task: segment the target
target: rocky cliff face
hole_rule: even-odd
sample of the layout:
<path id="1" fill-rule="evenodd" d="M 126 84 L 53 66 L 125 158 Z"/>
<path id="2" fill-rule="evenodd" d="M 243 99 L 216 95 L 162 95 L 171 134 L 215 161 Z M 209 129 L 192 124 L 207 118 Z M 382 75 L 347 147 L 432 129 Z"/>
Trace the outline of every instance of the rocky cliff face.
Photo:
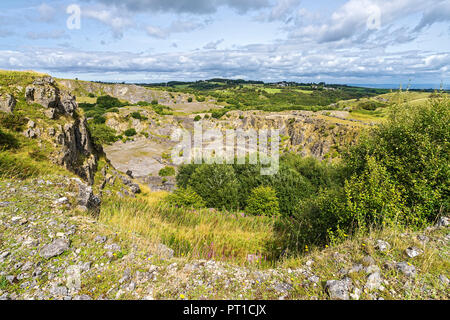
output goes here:
<path id="1" fill-rule="evenodd" d="M 30 119 L 27 130 L 23 134 L 30 138 L 37 138 L 52 141 L 55 148 L 51 160 L 57 164 L 63 166 L 90 184 L 94 183 L 94 175 L 97 164 L 97 159 L 93 145 L 87 126 L 87 122 L 85 117 L 81 116 L 76 112 L 78 107 L 74 96 L 67 92 L 59 89 L 52 77 L 44 77 L 35 79 L 33 83 L 27 86 L 25 90 L 25 99 L 28 104 L 39 104 L 44 108 L 43 113 L 49 119 Z"/>

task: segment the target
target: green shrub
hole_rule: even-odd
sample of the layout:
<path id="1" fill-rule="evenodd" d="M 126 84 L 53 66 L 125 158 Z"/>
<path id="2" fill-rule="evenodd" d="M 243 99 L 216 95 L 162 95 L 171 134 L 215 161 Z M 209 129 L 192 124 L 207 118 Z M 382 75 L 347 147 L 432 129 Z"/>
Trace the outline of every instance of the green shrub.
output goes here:
<path id="1" fill-rule="evenodd" d="M 238 192 L 238 183 L 233 168 L 227 165 L 210 164 L 212 165 L 203 165 L 196 168 L 189 181 L 189 185 L 202 197 L 208 207 L 223 209 L 237 209 L 239 205 Z"/>
<path id="2" fill-rule="evenodd" d="M 201 120 L 202 119 L 200 115 L 198 115 L 194 118 L 194 122 L 195 120 L 196 122 Z"/>
<path id="3" fill-rule="evenodd" d="M 127 137 L 132 137 L 136 135 L 137 133 L 135 129 L 133 128 L 129 128 L 131 129 L 127 129 L 124 133 Z"/>
<path id="4" fill-rule="evenodd" d="M 449 177 L 450 139 L 450 113 L 449 102 L 447 98 L 431 100 L 428 104 L 413 106 L 406 105 L 398 106 L 393 106 L 388 120 L 376 128 L 368 135 L 360 139 L 360 143 L 349 150 L 345 157 L 346 163 L 353 174 L 360 175 L 367 171 L 369 164 L 368 159 L 374 158 L 379 165 L 385 168 L 393 183 L 401 193 L 406 206 L 413 215 L 417 225 L 421 225 L 432 222 L 441 214 L 448 210 L 450 189 L 448 182 Z"/>
<path id="5" fill-rule="evenodd" d="M 106 122 L 106 118 L 103 116 L 96 115 L 95 117 L 94 115 L 93 122 L 96 124 L 104 124 Z"/>
<path id="6" fill-rule="evenodd" d="M 194 102 L 193 101 L 193 98 L 191 97 L 190 97 L 186 100 L 190 103 Z"/>
<path id="7" fill-rule="evenodd" d="M 184 164 L 178 168 L 176 179 L 177 186 L 182 187 L 180 188 L 185 188 L 188 186 L 190 178 L 195 171 L 199 165 L 193 164 Z"/>
<path id="8" fill-rule="evenodd" d="M 167 167 L 161 169 L 159 172 L 159 176 L 163 177 L 174 176 L 175 176 L 176 172 L 174 168 L 169 166 L 165 166 Z"/>
<path id="9" fill-rule="evenodd" d="M 189 207 L 197 209 L 205 207 L 205 203 L 201 197 L 190 187 L 185 188 L 179 188 L 176 190 L 165 199 L 166 202 L 171 205 L 181 207 Z"/>
<path id="10" fill-rule="evenodd" d="M 211 111 L 212 117 L 212 118 L 219 119 L 227 113 L 228 111 L 228 110 L 224 108 L 222 109 L 215 109 Z"/>
<path id="11" fill-rule="evenodd" d="M 106 111 L 106 112 L 115 113 L 119 113 L 120 112 L 118 108 L 114 107 L 115 108 L 111 108 L 107 110 Z"/>
<path id="12" fill-rule="evenodd" d="M 138 112 L 133 112 L 131 115 L 132 118 L 140 120 L 147 120 L 148 118 L 144 116 L 143 116 Z"/>
<path id="13" fill-rule="evenodd" d="M 89 121 L 89 129 L 92 137 L 95 144 L 100 145 L 108 145 L 113 143 L 119 140 L 120 138 L 116 136 L 116 131 L 113 129 L 104 124 L 96 124 L 91 121 Z"/>
<path id="14" fill-rule="evenodd" d="M 262 216 L 275 217 L 279 216 L 280 212 L 278 200 L 275 190 L 270 187 L 261 186 L 253 189 L 247 203 L 246 213 L 257 216 Z"/>
<path id="15" fill-rule="evenodd" d="M 158 100 L 152 100 L 151 104 L 154 105 L 158 105 L 159 104 Z"/>
<path id="16" fill-rule="evenodd" d="M 103 109 L 118 108 L 122 107 L 126 105 L 126 103 L 122 103 L 119 99 L 107 95 L 105 96 L 101 96 L 97 98 L 97 105 L 98 107 Z"/>

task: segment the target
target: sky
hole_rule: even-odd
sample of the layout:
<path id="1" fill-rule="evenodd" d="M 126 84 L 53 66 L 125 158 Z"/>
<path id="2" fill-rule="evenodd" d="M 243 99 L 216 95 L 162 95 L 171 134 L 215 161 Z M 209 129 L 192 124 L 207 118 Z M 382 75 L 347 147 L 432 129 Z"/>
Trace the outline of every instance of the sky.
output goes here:
<path id="1" fill-rule="evenodd" d="M 48 73 L 56 77 L 103 81 L 152 82 L 204 80 L 217 77 L 250 80 L 342 83 L 347 84 L 433 84 L 450 84 L 450 0 L 227 0 L 83 0 L 73 1 L 51 0 L 0 0 L 0 69 L 15 70 L 32 70 Z"/>

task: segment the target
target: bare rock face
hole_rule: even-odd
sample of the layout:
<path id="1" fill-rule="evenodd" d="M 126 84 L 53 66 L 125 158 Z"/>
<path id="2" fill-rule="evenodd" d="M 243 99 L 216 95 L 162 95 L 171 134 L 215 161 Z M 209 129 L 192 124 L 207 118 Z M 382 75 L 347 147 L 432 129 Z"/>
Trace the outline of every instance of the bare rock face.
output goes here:
<path id="1" fill-rule="evenodd" d="M 68 120 L 62 127 L 60 124 L 58 129 L 54 131 L 52 135 L 55 139 L 56 144 L 62 147 L 54 155 L 53 162 L 64 167 L 92 185 L 94 181 L 94 175 L 97 164 L 97 159 L 93 145 L 87 126 L 86 118 L 75 114 L 77 107 L 76 98 L 69 93 L 58 88 L 53 78 L 49 77 L 43 77 L 35 80 L 32 85 L 28 86 L 25 91 L 25 97 L 28 103 L 36 103 L 42 105 L 45 109 L 44 114 L 50 119 L 55 119 L 62 115 L 68 116 Z M 29 127 L 25 135 L 31 138 L 39 136 L 35 129 Z"/>
<path id="2" fill-rule="evenodd" d="M 93 211 L 95 212 L 99 210 L 101 203 L 101 199 L 93 193 L 92 187 L 88 186 L 78 179 L 72 179 L 75 183 L 78 193 L 77 197 L 78 207 L 80 210 L 87 211 Z"/>
<path id="3" fill-rule="evenodd" d="M 57 114 L 66 114 L 72 116 L 77 107 L 75 97 L 67 92 L 61 92 L 51 77 L 44 77 L 35 80 L 32 85 L 28 86 L 25 91 L 25 97 L 28 103 L 37 103 L 48 109 L 45 113 L 50 119 L 54 119 Z"/>
<path id="4" fill-rule="evenodd" d="M 7 113 L 12 113 L 14 110 L 16 104 L 16 100 L 15 99 L 12 95 L 4 93 L 5 94 L 1 94 L 0 92 L 0 111 Z"/>
<path id="5" fill-rule="evenodd" d="M 56 139 L 62 148 L 56 157 L 55 162 L 60 165 L 64 166 L 69 170 L 75 173 L 90 184 L 93 184 L 94 180 L 94 175 L 97 164 L 97 159 L 95 155 L 93 145 L 87 127 L 87 122 L 85 118 L 75 119 L 74 122 L 65 124 L 61 129 L 59 134 Z"/>

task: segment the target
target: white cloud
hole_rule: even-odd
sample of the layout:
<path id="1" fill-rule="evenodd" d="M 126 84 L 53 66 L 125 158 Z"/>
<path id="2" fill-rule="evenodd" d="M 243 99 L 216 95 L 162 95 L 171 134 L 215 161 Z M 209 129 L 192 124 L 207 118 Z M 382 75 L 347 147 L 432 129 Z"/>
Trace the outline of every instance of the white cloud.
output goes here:
<path id="1" fill-rule="evenodd" d="M 37 9 L 39 14 L 39 20 L 45 22 L 51 22 L 55 20 L 57 11 L 54 7 L 51 6 L 46 3 L 42 3 Z"/>
<path id="2" fill-rule="evenodd" d="M 381 55 L 377 52 L 344 50 L 330 52 L 313 50 L 305 51 L 282 45 L 274 52 L 271 47 L 260 46 L 258 50 L 239 49 L 233 50 L 217 50 L 156 54 L 136 54 L 124 52 L 92 52 L 65 50 L 44 49 L 31 51 L 0 51 L 0 68 L 13 69 L 35 69 L 53 73 L 94 74 L 103 79 L 108 74 L 114 74 L 124 79 L 135 73 L 137 79 L 145 74 L 152 74 L 156 80 L 186 80 L 212 78 L 217 76 L 230 78 L 245 75 L 249 78 L 270 81 L 286 80 L 307 81 L 321 78 L 343 83 L 370 79 L 391 81 L 413 77 L 423 82 L 450 77 L 450 72 L 444 67 L 450 64 L 450 53 L 421 53 L 417 51 L 407 51 Z"/>
<path id="3" fill-rule="evenodd" d="M 84 0 L 87 1 L 93 1 L 124 8 L 133 12 L 169 12 L 182 13 L 205 14 L 215 13 L 220 7 L 228 7 L 235 10 L 240 13 L 245 13 L 252 10 L 256 10 L 269 7 L 271 2 L 268 0 Z"/>
<path id="4" fill-rule="evenodd" d="M 207 43 L 203 48 L 203 49 L 210 50 L 216 50 L 219 44 L 220 45 L 224 40 L 225 39 L 221 39 L 219 40 Z"/>
<path id="5" fill-rule="evenodd" d="M 115 8 L 105 8 L 107 7 L 95 8 L 92 7 L 88 8 L 83 8 L 82 12 L 82 16 L 85 17 L 96 20 L 108 26 L 112 29 L 114 37 L 117 38 L 122 38 L 124 30 L 135 25 L 133 18 L 127 13 L 119 10 Z"/>
<path id="6" fill-rule="evenodd" d="M 146 31 L 149 36 L 160 39 L 166 39 L 171 35 L 175 33 L 185 33 L 204 28 L 209 24 L 208 20 L 203 21 L 187 20 L 176 20 L 167 27 L 147 26 Z"/>

